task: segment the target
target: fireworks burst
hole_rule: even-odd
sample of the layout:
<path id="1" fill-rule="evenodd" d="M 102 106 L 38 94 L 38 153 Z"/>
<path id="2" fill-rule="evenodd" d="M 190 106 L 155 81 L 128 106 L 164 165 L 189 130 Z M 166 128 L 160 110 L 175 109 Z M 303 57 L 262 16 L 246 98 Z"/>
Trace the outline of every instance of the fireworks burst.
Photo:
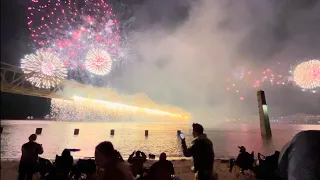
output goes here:
<path id="1" fill-rule="evenodd" d="M 112 60 L 117 60 L 118 45 L 120 40 L 118 23 L 115 16 L 112 12 L 112 8 L 102 0 L 84 0 L 84 4 L 77 0 L 68 0 L 64 1 L 58 0 L 54 2 L 51 0 L 44 0 L 42 1 L 33 1 L 32 6 L 28 8 L 29 12 L 28 21 L 29 29 L 32 33 L 31 38 L 38 47 L 47 49 L 57 54 L 63 59 L 66 66 L 72 70 L 76 70 L 85 68 L 84 62 L 88 52 L 92 49 L 104 49 L 109 55 Z"/>
<path id="2" fill-rule="evenodd" d="M 87 70 L 94 74 L 101 75 L 105 75 L 109 73 L 111 69 L 112 65 L 112 61 L 110 56 L 108 53 L 101 49 L 90 49 L 86 57 L 85 66 Z"/>
<path id="3" fill-rule="evenodd" d="M 76 96 L 73 96 L 73 100 L 51 99 L 51 116 L 58 120 L 85 121 L 91 120 L 92 121 L 96 121 L 117 119 L 115 120 L 124 119 L 130 119 L 136 117 L 138 120 L 147 115 L 149 115 L 153 117 L 158 116 L 162 120 L 170 118 L 182 120 L 188 120 L 189 116 L 185 115 L 172 113 L 160 110 L 140 107 L 106 101 L 90 99 Z"/>
<path id="4" fill-rule="evenodd" d="M 35 54 L 31 54 L 27 55 L 22 59 L 21 63 L 21 67 L 23 72 L 26 76 L 28 81 L 35 86 L 39 88 L 44 88 L 48 89 L 54 87 L 55 87 L 61 83 L 67 76 L 67 70 L 64 65 L 62 61 L 54 54 L 47 52 L 40 51 L 38 50 Z"/>
<path id="5" fill-rule="evenodd" d="M 237 67 L 236 67 L 233 73 L 233 77 L 236 79 L 240 79 L 239 80 L 243 78 L 245 74 L 245 68 L 241 66 Z"/>
<path id="6" fill-rule="evenodd" d="M 298 65 L 295 69 L 293 73 L 294 77 L 294 81 L 295 81 L 297 85 L 304 89 L 313 89 L 319 87 L 320 87 L 320 61 L 318 60 L 309 60 L 311 61 L 304 62 Z"/>
<path id="7" fill-rule="evenodd" d="M 57 120 L 60 121 L 97 121 L 114 120 L 118 120 L 123 119 L 121 120 L 130 119 L 132 115 L 133 114 L 127 113 L 121 113 L 120 109 L 111 109 L 96 103 L 89 103 L 80 101 L 76 101 L 59 99 L 51 99 L 51 116 Z"/>
<path id="8" fill-rule="evenodd" d="M 233 78 L 227 78 L 226 83 L 227 81 L 226 91 L 232 91 L 239 95 L 240 100 L 244 100 L 243 93 L 248 92 L 250 89 L 256 91 L 257 89 L 267 85 L 272 86 L 287 85 L 289 80 L 288 77 L 277 73 L 268 68 L 263 70 L 262 72 L 257 71 L 259 72 L 248 70 L 250 71 L 244 71 L 245 67 L 237 67 L 233 73 Z"/>

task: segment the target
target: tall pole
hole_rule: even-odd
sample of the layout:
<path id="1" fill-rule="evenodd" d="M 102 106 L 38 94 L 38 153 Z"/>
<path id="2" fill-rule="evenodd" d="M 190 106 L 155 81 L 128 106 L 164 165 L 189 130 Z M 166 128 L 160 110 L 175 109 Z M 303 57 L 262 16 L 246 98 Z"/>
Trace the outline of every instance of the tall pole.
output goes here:
<path id="1" fill-rule="evenodd" d="M 265 138 L 270 139 L 272 136 L 270 124 L 269 118 L 267 105 L 264 91 L 261 90 L 257 92 L 258 102 L 259 113 L 260 121 L 260 128 L 262 137 Z"/>

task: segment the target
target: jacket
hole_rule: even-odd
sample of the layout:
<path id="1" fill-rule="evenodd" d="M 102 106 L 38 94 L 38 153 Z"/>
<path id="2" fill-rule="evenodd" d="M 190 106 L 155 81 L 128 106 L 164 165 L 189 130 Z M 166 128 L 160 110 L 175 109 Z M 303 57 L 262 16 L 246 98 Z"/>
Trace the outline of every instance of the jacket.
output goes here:
<path id="1" fill-rule="evenodd" d="M 199 136 L 192 142 L 192 147 L 187 148 L 185 141 L 183 139 L 182 144 L 183 152 L 184 156 L 189 157 L 193 157 L 195 171 L 200 171 L 211 170 L 213 169 L 214 159 L 214 154 L 213 145 L 210 139 L 208 139 L 206 135 L 204 134 L 203 134 Z"/>
<path id="2" fill-rule="evenodd" d="M 31 142 L 25 143 L 22 147 L 22 154 L 20 163 L 34 165 L 38 163 L 38 155 L 43 153 L 43 149 L 41 145 L 35 142 L 29 141 Z"/>

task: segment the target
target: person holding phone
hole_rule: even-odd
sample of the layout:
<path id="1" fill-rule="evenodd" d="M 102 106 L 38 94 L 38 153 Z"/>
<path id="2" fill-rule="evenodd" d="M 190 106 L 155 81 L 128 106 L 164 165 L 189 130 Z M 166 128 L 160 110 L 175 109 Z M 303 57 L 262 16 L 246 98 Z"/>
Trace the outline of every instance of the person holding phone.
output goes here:
<path id="1" fill-rule="evenodd" d="M 29 136 L 29 142 L 23 144 L 22 149 L 21 147 L 22 153 L 21 158 L 19 166 L 19 175 L 18 179 L 21 180 L 26 180 L 24 179 L 31 180 L 32 180 L 33 174 L 39 171 L 39 155 L 43 153 L 43 149 L 42 145 L 37 143 L 36 141 L 37 139 L 37 135 L 35 134 L 33 134 Z"/>
<path id="2" fill-rule="evenodd" d="M 185 138 L 185 135 L 182 133 L 179 134 L 179 135 L 182 140 L 186 139 Z"/>
<path id="3" fill-rule="evenodd" d="M 210 139 L 207 138 L 206 134 L 203 133 L 204 129 L 203 129 L 202 125 L 195 123 L 192 126 L 193 130 L 192 134 L 195 139 L 192 142 L 192 146 L 188 148 L 186 144 L 185 138 L 183 133 L 180 133 L 180 137 L 181 139 L 183 152 L 184 156 L 189 157 L 193 157 L 194 166 L 194 170 L 197 176 L 198 180 L 211 180 L 212 178 L 214 159 L 214 154 L 213 145 Z"/>

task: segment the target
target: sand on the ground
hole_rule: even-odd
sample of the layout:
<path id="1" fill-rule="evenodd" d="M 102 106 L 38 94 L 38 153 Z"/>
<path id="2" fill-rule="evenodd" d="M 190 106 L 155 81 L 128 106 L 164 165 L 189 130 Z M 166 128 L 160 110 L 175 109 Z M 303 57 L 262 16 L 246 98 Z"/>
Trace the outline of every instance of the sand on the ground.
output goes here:
<path id="1" fill-rule="evenodd" d="M 242 174 L 237 179 L 237 174 L 234 170 L 231 174 L 228 168 L 228 164 L 223 161 L 219 160 L 215 160 L 214 167 L 214 172 L 218 174 L 218 179 L 221 180 L 240 180 L 247 179 L 255 180 L 254 176 L 247 174 L 245 174 L 245 178 Z M 1 160 L 1 180 L 13 180 L 18 179 L 18 171 L 19 161 L 17 160 Z M 192 165 L 193 167 L 193 162 L 190 160 L 172 160 L 175 169 L 176 175 L 178 175 L 179 176 L 181 180 L 193 180 L 194 178 L 194 174 L 191 170 Z M 146 164 L 147 168 L 148 167 L 155 161 L 151 160 L 148 160 Z"/>

